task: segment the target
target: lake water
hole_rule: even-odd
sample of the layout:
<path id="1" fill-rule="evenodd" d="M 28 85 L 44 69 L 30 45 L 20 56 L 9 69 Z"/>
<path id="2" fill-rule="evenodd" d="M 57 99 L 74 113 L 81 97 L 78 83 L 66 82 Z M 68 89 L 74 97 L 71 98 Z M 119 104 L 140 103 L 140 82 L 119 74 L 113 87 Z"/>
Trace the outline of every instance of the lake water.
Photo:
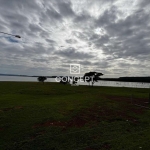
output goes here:
<path id="1" fill-rule="evenodd" d="M 98 86 L 105 86 L 120 87 L 126 87 L 141 88 L 150 88 L 150 83 L 146 83 L 130 82 L 124 82 L 108 81 L 100 81 L 96 83 L 93 85 Z M 0 81 L 15 81 L 26 82 L 30 81 L 34 82 L 38 82 L 36 77 L 23 77 L 7 76 L 0 76 Z M 48 82 L 56 82 L 55 79 L 51 78 L 49 78 L 45 81 Z M 88 85 L 88 83 L 80 82 L 79 85 Z"/>

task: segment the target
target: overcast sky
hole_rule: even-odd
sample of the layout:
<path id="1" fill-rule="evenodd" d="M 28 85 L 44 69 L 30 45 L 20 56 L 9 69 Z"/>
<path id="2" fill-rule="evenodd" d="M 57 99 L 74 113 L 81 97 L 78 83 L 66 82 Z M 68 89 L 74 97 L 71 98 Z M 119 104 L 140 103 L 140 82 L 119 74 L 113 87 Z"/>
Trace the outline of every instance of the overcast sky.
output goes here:
<path id="1" fill-rule="evenodd" d="M 105 77 L 134 76 L 150 76 L 150 0 L 0 0 L 0 31 L 19 35 L 23 38 L 20 39 L 2 34 L 0 34 L 0 73 L 18 74 L 37 75 L 69 75 L 70 64 L 81 64 L 81 72 L 82 76 L 85 72 L 92 71 L 98 71 L 103 73 Z"/>

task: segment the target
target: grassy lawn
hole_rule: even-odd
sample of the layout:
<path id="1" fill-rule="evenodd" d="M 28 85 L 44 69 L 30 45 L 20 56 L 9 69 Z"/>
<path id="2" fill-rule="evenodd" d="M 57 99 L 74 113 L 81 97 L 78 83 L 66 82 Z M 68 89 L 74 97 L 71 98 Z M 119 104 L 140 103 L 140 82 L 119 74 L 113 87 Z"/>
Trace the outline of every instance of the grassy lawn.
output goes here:
<path id="1" fill-rule="evenodd" d="M 98 87 L 61 85 L 57 83 L 45 83 L 45 84 L 33 82 L 0 82 L 0 150 L 75 150 L 100 150 L 98 149 L 107 150 L 134 150 L 141 149 L 148 150 L 150 146 L 150 110 L 142 107 L 135 106 L 136 103 L 149 107 L 147 103 L 150 89 L 127 88 L 107 87 Z"/>

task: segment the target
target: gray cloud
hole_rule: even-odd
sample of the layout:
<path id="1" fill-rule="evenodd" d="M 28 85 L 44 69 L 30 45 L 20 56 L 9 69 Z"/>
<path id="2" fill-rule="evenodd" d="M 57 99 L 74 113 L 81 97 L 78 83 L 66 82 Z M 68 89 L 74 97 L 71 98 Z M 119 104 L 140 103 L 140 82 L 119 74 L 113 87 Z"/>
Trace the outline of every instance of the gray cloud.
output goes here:
<path id="1" fill-rule="evenodd" d="M 2 71 L 9 73 L 38 74 L 46 73 L 44 74 L 65 74 L 70 63 L 79 63 L 89 71 L 96 70 L 104 71 L 104 74 L 108 74 L 113 75 L 116 71 L 116 76 L 124 76 L 125 73 L 132 76 L 136 73 L 142 76 L 142 71 L 140 73 L 139 68 L 142 70 L 145 69 L 144 75 L 149 75 L 150 73 L 149 69 L 150 45 L 150 38 L 149 29 L 150 31 L 149 1 L 135 0 L 132 4 L 125 1 L 113 0 L 106 1 L 106 0 L 98 1 L 100 0 L 91 1 L 57 0 L 33 0 L 35 1 L 28 0 L 24 1 L 18 0 L 0 0 L 0 28 L 2 32 L 21 35 L 22 39 L 17 39 L 8 35 L 2 34 L 0 36 L 0 67 Z"/>
<path id="2" fill-rule="evenodd" d="M 42 30 L 39 26 L 34 24 L 30 24 L 29 27 L 32 32 L 40 32 Z"/>
<path id="3" fill-rule="evenodd" d="M 70 44 L 73 44 L 77 43 L 77 40 L 73 39 L 67 39 L 66 42 Z"/>
<path id="4" fill-rule="evenodd" d="M 88 54 L 83 52 L 80 52 L 73 48 L 67 48 L 69 49 L 65 49 L 60 51 L 58 51 L 54 53 L 63 57 L 65 57 L 71 59 L 87 59 L 94 58 L 94 57 L 92 54 Z"/>
<path id="5" fill-rule="evenodd" d="M 145 1 L 141 0 L 140 0 L 140 4 L 141 8 L 144 7 L 148 6 L 147 7 L 150 5 L 150 4 L 149 0 L 143 0 Z"/>
<path id="6" fill-rule="evenodd" d="M 41 18 L 39 19 L 43 22 L 46 22 L 51 21 L 51 25 L 52 24 L 55 22 L 56 23 L 62 21 L 62 17 L 60 13 L 55 10 L 51 5 L 45 12 L 41 12 L 41 17 L 40 15 Z"/>
<path id="7" fill-rule="evenodd" d="M 70 16 L 74 16 L 75 15 L 73 10 L 72 9 L 72 3 L 69 1 L 64 2 L 66 1 L 60 1 L 58 4 L 58 6 L 60 13 L 61 14 L 66 17 Z"/>
<path id="8" fill-rule="evenodd" d="M 82 14 L 76 15 L 75 19 L 74 17 L 74 22 L 77 23 L 83 23 L 83 21 L 86 25 L 87 21 L 88 21 L 92 19 L 92 17 L 86 12 L 82 12 Z"/>
<path id="9" fill-rule="evenodd" d="M 114 23 L 116 21 L 117 17 L 117 14 L 120 12 L 118 12 L 116 7 L 109 7 L 111 8 L 106 10 L 106 12 L 105 10 L 103 14 L 99 16 L 99 17 L 95 22 L 97 27 L 98 26 L 106 26 L 110 24 L 110 23 Z"/>

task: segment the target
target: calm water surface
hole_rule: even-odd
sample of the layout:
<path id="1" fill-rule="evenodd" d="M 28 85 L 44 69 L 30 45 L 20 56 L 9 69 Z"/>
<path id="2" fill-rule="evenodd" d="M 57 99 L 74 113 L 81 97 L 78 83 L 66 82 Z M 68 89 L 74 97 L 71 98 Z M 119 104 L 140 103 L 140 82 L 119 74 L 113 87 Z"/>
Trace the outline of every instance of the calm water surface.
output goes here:
<path id="1" fill-rule="evenodd" d="M 126 87 L 141 88 L 150 88 L 150 83 L 146 83 L 130 82 L 124 82 L 108 81 L 98 81 L 100 82 L 93 84 L 96 86 L 105 86 L 120 87 Z M 26 82 L 30 81 L 34 82 L 38 82 L 36 77 L 23 77 L 7 76 L 0 76 L 0 81 L 15 81 Z M 48 78 L 46 81 L 47 82 L 56 82 L 55 79 Z M 78 84 L 80 85 L 89 85 L 86 83 L 82 82 L 80 83 Z"/>

